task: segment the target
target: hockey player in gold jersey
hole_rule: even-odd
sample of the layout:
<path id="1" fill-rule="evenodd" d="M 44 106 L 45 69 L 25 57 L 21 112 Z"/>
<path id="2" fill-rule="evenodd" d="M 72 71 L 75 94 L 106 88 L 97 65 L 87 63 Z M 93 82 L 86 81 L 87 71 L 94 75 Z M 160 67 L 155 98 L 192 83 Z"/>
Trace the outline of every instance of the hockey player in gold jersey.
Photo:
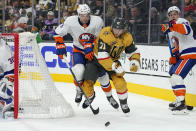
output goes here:
<path id="1" fill-rule="evenodd" d="M 130 71 L 135 72 L 137 71 L 140 66 L 140 54 L 134 42 L 131 34 L 127 32 L 127 23 L 125 19 L 123 18 L 117 18 L 119 17 L 115 18 L 111 26 L 103 28 L 101 31 L 94 44 L 94 56 L 93 60 L 88 63 L 87 62 L 86 69 L 84 75 L 84 82 L 82 86 L 84 92 L 87 96 L 89 99 L 91 103 L 95 97 L 94 89 L 93 87 L 97 79 L 100 75 L 108 75 L 108 79 L 105 79 L 105 81 L 109 81 L 109 77 L 111 79 L 117 92 L 120 103 L 121 108 L 124 113 L 129 113 L 130 111 L 129 107 L 127 103 L 128 94 L 127 91 L 127 84 L 123 76 L 125 72 L 122 67 L 120 62 L 118 61 L 122 52 L 125 51 L 125 52 L 127 56 L 130 61 Z M 112 92 L 111 88 L 106 88 L 104 89 L 103 89 L 106 93 L 109 102 L 111 103 L 114 102 L 110 98 L 111 95 L 112 97 Z M 84 101 L 83 106 L 87 107 L 89 105 L 87 101 Z M 107 73 L 104 72 L 106 71 Z"/>

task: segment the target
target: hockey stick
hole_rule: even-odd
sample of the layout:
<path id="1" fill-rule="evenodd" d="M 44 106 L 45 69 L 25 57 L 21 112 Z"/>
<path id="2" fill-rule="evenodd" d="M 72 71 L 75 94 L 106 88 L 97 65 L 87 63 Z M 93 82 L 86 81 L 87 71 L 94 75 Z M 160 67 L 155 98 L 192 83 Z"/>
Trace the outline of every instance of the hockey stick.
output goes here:
<path id="1" fill-rule="evenodd" d="M 87 101 L 91 110 L 92 110 L 93 114 L 95 115 L 99 113 L 99 107 L 96 109 L 93 108 L 88 98 L 84 92 L 81 86 L 77 80 L 75 75 L 72 70 L 72 69 L 69 64 L 66 58 L 66 56 L 63 56 L 63 59 L 70 71 L 74 79 L 78 85 L 85 97 L 85 98 Z"/>
<path id="2" fill-rule="evenodd" d="M 173 57 L 171 44 L 170 41 L 168 33 L 166 35 L 167 39 L 168 37 L 168 42 L 170 53 L 171 56 Z"/>

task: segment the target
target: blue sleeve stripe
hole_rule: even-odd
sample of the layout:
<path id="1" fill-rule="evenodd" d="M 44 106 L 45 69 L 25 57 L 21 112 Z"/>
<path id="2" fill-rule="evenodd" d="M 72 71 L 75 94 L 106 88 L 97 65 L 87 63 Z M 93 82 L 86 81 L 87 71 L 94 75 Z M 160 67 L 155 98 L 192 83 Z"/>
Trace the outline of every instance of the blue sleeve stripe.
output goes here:
<path id="1" fill-rule="evenodd" d="M 14 69 L 6 72 L 4 72 L 4 74 L 0 76 L 0 80 L 1 79 L 5 76 L 7 75 L 14 74 Z"/>
<path id="2" fill-rule="evenodd" d="M 56 30 L 53 35 L 55 36 L 56 35 L 60 35 L 56 33 Z"/>
<path id="3" fill-rule="evenodd" d="M 185 26 L 187 31 L 186 35 L 190 34 L 191 30 L 190 26 L 186 25 Z"/>
<path id="4" fill-rule="evenodd" d="M 181 52 L 181 54 L 194 53 L 196 53 L 196 47 L 192 47 L 187 49 L 186 49 Z"/>

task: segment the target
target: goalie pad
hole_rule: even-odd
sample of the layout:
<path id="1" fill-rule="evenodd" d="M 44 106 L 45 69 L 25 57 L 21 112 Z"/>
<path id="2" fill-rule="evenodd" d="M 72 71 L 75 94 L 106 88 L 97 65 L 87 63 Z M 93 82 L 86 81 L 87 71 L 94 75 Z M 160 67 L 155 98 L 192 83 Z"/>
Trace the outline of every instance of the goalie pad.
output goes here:
<path id="1" fill-rule="evenodd" d="M 13 91 L 13 82 L 12 82 L 9 80 L 7 79 L 10 77 L 5 78 L 5 76 L 0 82 L 0 102 L 1 100 L 0 105 L 1 103 L 0 108 L 1 112 L 3 113 L 10 109 L 11 107 L 12 105 L 13 107 L 13 95 L 12 97 Z"/>
<path id="2" fill-rule="evenodd" d="M 13 82 L 9 81 L 7 78 L 3 78 L 0 82 L 0 99 L 8 99 L 12 96 L 13 90 Z"/>

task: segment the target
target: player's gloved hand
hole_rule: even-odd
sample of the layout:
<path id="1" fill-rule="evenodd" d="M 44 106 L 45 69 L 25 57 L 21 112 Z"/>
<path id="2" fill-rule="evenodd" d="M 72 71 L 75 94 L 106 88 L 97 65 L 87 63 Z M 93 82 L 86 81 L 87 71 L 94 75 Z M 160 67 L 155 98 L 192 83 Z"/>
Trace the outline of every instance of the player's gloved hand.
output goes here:
<path id="1" fill-rule="evenodd" d="M 138 60 L 133 59 L 133 60 L 130 61 L 130 71 L 133 72 L 137 72 L 140 66 L 140 64 Z"/>
<path id="2" fill-rule="evenodd" d="M 165 34 L 169 33 L 170 32 L 169 25 L 170 24 L 162 24 L 162 28 L 161 31 Z"/>
<path id="3" fill-rule="evenodd" d="M 177 23 L 173 20 L 169 21 L 168 24 L 169 28 L 173 28 L 173 24 L 175 24 Z"/>
<path id="4" fill-rule="evenodd" d="M 88 42 L 84 44 L 84 48 L 85 58 L 89 60 L 89 61 L 93 60 L 94 55 L 93 48 L 94 47 L 93 43 L 89 42 Z"/>
<path id="5" fill-rule="evenodd" d="M 172 64 L 176 64 L 178 61 L 179 60 L 175 57 L 173 56 L 169 58 L 169 63 Z"/>
<path id="6" fill-rule="evenodd" d="M 177 23 L 173 20 L 172 20 L 167 23 L 169 24 L 162 24 L 162 31 L 165 35 L 166 34 L 171 31 L 173 30 L 173 25 Z"/>
<path id="7" fill-rule="evenodd" d="M 67 56 L 67 54 L 66 47 L 64 43 L 61 43 L 57 42 L 56 45 L 56 54 L 62 59 L 63 59 L 63 55 Z"/>
<path id="8" fill-rule="evenodd" d="M 118 61 L 114 61 L 116 62 L 113 62 L 112 66 L 112 70 L 116 72 L 118 74 L 116 75 L 120 75 L 123 76 L 125 73 L 124 69 L 122 67 L 120 62 Z"/>

